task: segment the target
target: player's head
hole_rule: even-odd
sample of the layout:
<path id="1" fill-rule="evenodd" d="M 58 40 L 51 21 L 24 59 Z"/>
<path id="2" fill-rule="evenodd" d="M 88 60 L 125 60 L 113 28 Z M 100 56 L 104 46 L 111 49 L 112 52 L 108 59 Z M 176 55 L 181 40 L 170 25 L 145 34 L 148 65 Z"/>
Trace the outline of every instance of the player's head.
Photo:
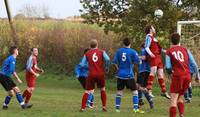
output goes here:
<path id="1" fill-rule="evenodd" d="M 38 48 L 34 47 L 35 48 L 31 48 L 31 51 L 34 56 L 38 56 Z"/>
<path id="2" fill-rule="evenodd" d="M 90 49 L 91 48 L 87 48 L 84 50 L 84 54 L 88 52 Z"/>
<path id="3" fill-rule="evenodd" d="M 126 38 L 123 39 L 123 45 L 127 47 L 131 45 L 130 39 L 126 37 Z"/>
<path id="4" fill-rule="evenodd" d="M 96 39 L 94 39 L 90 41 L 90 47 L 93 49 L 98 47 L 98 43 Z"/>
<path id="5" fill-rule="evenodd" d="M 18 48 L 15 46 L 11 46 L 9 50 L 10 54 L 13 55 L 17 56 L 19 53 L 18 52 Z"/>
<path id="6" fill-rule="evenodd" d="M 180 35 L 177 33 L 173 33 L 171 36 L 171 41 L 173 45 L 178 45 L 180 42 Z"/>
<path id="7" fill-rule="evenodd" d="M 156 34 L 156 31 L 153 25 L 148 25 L 147 27 L 146 25 L 145 32 L 147 34 Z"/>

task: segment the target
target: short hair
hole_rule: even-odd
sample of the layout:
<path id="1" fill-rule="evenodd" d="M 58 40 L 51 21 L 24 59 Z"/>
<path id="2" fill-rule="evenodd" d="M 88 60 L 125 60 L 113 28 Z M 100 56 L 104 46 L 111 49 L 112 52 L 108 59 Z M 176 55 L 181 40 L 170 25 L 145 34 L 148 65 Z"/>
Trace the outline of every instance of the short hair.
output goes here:
<path id="1" fill-rule="evenodd" d="M 149 34 L 151 29 L 152 29 L 152 25 L 147 25 L 145 29 L 145 33 L 148 34 Z"/>
<path id="2" fill-rule="evenodd" d="M 141 48 L 145 48 L 145 43 L 142 43 L 141 46 Z"/>
<path id="3" fill-rule="evenodd" d="M 9 50 L 9 51 L 10 54 L 14 54 L 14 51 L 19 48 L 15 47 L 17 46 L 11 46 Z"/>
<path id="4" fill-rule="evenodd" d="M 126 38 L 123 39 L 123 43 L 125 46 L 129 46 L 131 44 L 130 39 L 126 37 Z"/>
<path id="5" fill-rule="evenodd" d="M 180 43 L 180 35 L 177 33 L 173 33 L 171 36 L 171 41 L 173 45 L 176 45 Z"/>
<path id="6" fill-rule="evenodd" d="M 32 49 L 31 47 L 31 52 L 33 52 L 33 50 L 37 47 L 33 47 Z"/>
<path id="7" fill-rule="evenodd" d="M 84 54 L 88 52 L 88 51 L 91 49 L 87 48 L 84 50 Z"/>
<path id="8" fill-rule="evenodd" d="M 92 48 L 96 48 L 98 44 L 97 40 L 95 39 L 94 39 L 90 41 L 90 47 Z"/>

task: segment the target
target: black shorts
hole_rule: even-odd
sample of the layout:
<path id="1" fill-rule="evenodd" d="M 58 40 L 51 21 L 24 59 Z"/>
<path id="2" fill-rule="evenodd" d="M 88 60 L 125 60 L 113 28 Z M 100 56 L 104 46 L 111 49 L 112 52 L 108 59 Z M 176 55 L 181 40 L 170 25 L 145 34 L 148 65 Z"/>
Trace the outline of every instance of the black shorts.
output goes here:
<path id="1" fill-rule="evenodd" d="M 16 87 L 16 85 L 11 78 L 4 75 L 0 74 L 0 82 L 6 91 L 10 91 L 11 90 L 15 87 Z"/>
<path id="2" fill-rule="evenodd" d="M 142 72 L 140 73 L 139 74 L 137 79 L 137 83 L 142 87 L 147 87 L 148 81 L 148 79 L 150 72 Z"/>
<path id="3" fill-rule="evenodd" d="M 132 90 L 130 91 L 137 90 L 137 86 L 135 80 L 136 79 L 119 79 L 118 77 L 117 82 L 117 90 L 123 90 L 126 86 L 126 88 Z"/>
<path id="4" fill-rule="evenodd" d="M 78 79 L 80 83 L 84 90 L 85 88 L 86 90 L 86 77 L 79 77 Z"/>

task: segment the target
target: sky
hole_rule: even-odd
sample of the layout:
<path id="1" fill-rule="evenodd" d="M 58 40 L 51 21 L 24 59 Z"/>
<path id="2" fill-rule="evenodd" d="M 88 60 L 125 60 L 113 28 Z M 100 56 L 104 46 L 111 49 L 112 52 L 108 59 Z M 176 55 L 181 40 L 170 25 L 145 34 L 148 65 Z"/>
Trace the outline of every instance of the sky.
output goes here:
<path id="1" fill-rule="evenodd" d="M 49 11 L 51 17 L 58 18 L 65 18 L 71 16 L 80 15 L 79 10 L 80 8 L 81 10 L 82 6 L 80 3 L 80 0 L 8 0 L 9 2 L 10 8 L 12 15 L 12 16 L 16 16 L 15 15 L 20 12 L 19 11 L 23 9 L 23 7 L 27 5 L 36 6 L 45 6 Z M 6 11 L 4 3 L 4 0 L 0 0 L 0 17 L 3 18 L 7 17 Z"/>

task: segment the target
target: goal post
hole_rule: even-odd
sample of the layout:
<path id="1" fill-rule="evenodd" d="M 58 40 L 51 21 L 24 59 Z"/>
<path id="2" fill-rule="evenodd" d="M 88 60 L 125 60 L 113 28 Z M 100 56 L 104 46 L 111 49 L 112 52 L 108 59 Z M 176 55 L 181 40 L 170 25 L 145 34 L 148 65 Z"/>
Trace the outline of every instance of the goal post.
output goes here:
<path id="1" fill-rule="evenodd" d="M 197 62 L 198 66 L 200 66 L 200 20 L 196 21 L 178 21 L 177 24 L 177 32 L 180 34 L 181 38 L 181 44 L 188 48 L 189 48 L 192 53 L 194 57 Z"/>

